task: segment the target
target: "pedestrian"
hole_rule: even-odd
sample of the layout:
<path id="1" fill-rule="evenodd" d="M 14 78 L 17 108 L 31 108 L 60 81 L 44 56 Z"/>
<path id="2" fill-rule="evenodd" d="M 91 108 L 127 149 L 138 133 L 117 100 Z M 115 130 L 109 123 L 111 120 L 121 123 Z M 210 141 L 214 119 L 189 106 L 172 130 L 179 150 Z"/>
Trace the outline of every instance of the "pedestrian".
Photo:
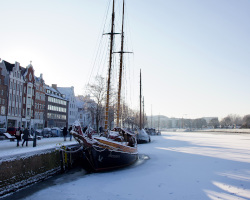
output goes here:
<path id="1" fill-rule="evenodd" d="M 17 148 L 19 145 L 19 143 L 21 139 L 21 136 L 22 132 L 20 126 L 16 131 L 15 136 L 17 140 Z"/>
<path id="2" fill-rule="evenodd" d="M 67 128 L 65 126 L 63 130 L 64 141 L 66 141 L 67 132 Z"/>
<path id="3" fill-rule="evenodd" d="M 35 132 L 33 128 L 31 128 L 31 135 L 34 136 L 34 132 Z"/>
<path id="4" fill-rule="evenodd" d="M 25 128 L 25 130 L 23 132 L 23 140 L 22 147 L 24 144 L 26 140 L 26 146 L 28 146 L 28 141 L 30 134 L 29 130 L 27 129 L 29 128 Z"/>
<path id="5" fill-rule="evenodd" d="M 72 134 L 70 133 L 72 129 L 72 127 L 71 125 L 69 129 L 70 141 L 72 140 Z"/>
<path id="6" fill-rule="evenodd" d="M 86 125 L 83 129 L 83 133 L 85 133 L 87 129 L 87 127 Z"/>
<path id="7" fill-rule="evenodd" d="M 99 132 L 102 133 L 103 131 L 103 127 L 101 125 L 99 128 Z"/>

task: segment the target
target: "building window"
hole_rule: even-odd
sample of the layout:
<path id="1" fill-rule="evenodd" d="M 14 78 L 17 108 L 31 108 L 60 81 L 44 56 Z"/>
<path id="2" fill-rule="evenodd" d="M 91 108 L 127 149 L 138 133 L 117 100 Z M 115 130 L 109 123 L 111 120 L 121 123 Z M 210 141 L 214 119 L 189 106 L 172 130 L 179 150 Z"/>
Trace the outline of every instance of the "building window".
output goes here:
<path id="1" fill-rule="evenodd" d="M 27 100 L 27 105 L 31 105 L 31 98 L 29 96 Z"/>
<path id="2" fill-rule="evenodd" d="M 28 92 L 26 93 L 31 94 L 31 87 L 28 87 Z"/>
<path id="3" fill-rule="evenodd" d="M 1 106 L 1 115 L 5 115 L 5 107 L 3 106 Z"/>

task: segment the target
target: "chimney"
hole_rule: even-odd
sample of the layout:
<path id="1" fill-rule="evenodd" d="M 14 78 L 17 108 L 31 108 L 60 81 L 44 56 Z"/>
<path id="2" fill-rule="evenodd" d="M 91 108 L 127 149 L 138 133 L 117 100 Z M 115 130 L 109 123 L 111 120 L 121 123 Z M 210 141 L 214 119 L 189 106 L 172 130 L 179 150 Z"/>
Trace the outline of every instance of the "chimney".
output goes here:
<path id="1" fill-rule="evenodd" d="M 52 84 L 52 88 L 57 89 L 57 84 Z"/>

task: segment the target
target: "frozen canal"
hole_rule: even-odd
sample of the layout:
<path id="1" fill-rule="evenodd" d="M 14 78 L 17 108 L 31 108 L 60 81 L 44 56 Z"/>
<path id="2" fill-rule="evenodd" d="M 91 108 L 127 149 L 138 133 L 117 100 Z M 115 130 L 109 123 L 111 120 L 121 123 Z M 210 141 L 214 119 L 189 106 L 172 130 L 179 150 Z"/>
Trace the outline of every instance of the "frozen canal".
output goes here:
<path id="1" fill-rule="evenodd" d="M 7 197 L 2 200 L 22 199 L 23 200 L 53 200 L 57 199 L 62 200 L 124 200 L 128 199 L 137 200 L 150 200 L 155 199 L 159 200 L 174 199 L 192 200 L 215 199 L 250 199 L 250 134 L 229 134 L 178 132 L 166 132 L 159 136 L 153 136 L 151 143 L 138 145 L 140 154 L 148 155 L 150 159 L 141 161 L 130 167 L 120 170 L 103 173 L 98 173 L 86 174 L 84 170 L 80 169 L 73 170 L 66 174 L 59 175 L 50 179 L 27 188 Z"/>

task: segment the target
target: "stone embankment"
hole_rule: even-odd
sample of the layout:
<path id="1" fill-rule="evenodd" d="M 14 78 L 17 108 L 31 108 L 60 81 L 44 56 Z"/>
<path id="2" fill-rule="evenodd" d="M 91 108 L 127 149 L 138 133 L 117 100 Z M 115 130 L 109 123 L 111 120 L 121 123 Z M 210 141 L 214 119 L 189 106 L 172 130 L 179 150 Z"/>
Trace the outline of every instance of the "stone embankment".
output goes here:
<path id="1" fill-rule="evenodd" d="M 36 182 L 38 182 L 48 178 L 56 174 L 64 172 L 64 171 L 73 167 L 79 163 L 83 152 L 79 151 L 80 147 L 77 143 L 72 145 L 63 146 L 55 148 L 43 148 L 42 150 L 32 151 L 27 151 L 26 153 L 22 153 L 13 155 L 6 155 L 0 157 L 0 197 L 9 193 L 14 192 L 19 189 L 27 186 Z"/>

